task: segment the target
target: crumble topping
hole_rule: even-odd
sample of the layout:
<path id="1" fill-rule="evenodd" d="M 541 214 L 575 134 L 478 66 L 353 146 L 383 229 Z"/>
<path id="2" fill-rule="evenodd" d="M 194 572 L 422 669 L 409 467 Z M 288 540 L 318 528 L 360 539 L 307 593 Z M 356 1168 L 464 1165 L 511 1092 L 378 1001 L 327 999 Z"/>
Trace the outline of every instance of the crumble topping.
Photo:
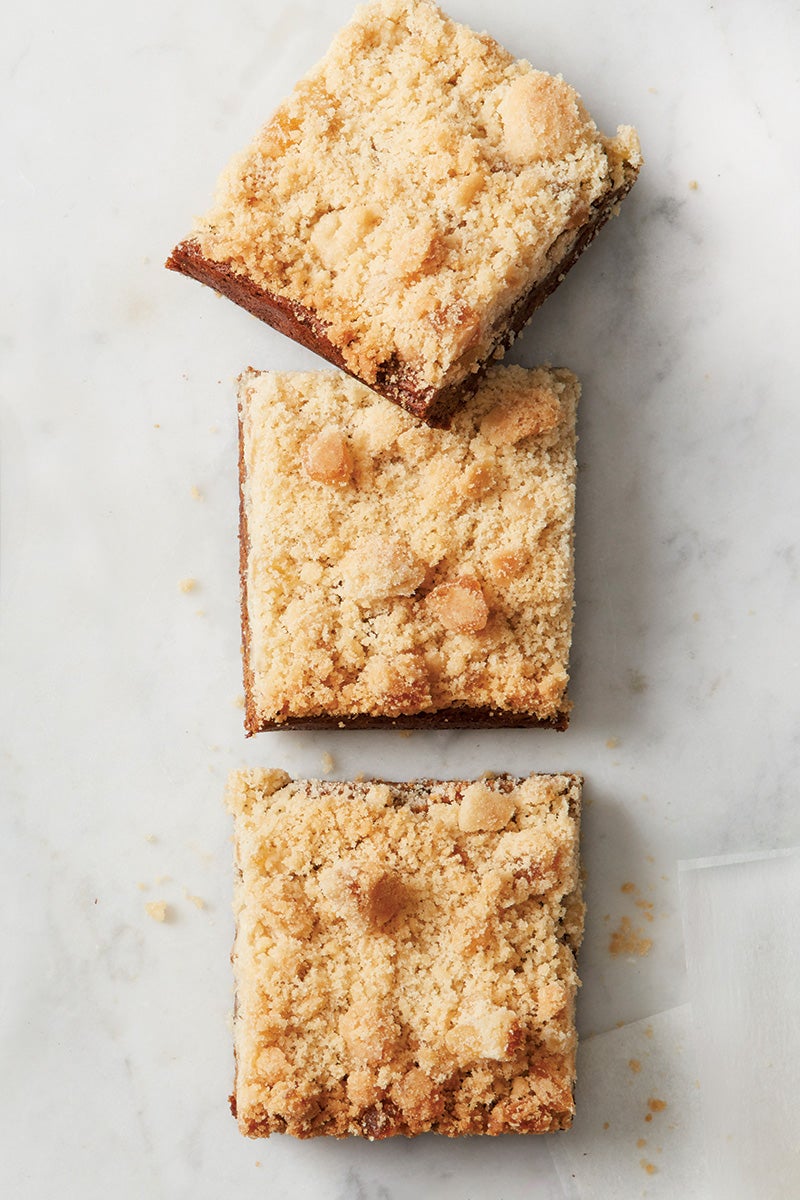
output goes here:
<path id="1" fill-rule="evenodd" d="M 247 558 L 245 583 L 248 632 L 248 730 L 290 718 L 363 714 L 394 717 L 459 706 L 488 707 L 553 719 L 570 708 L 566 693 L 573 596 L 572 537 L 574 505 L 576 379 L 568 371 L 492 367 L 478 394 L 461 409 L 448 432 L 427 428 L 342 373 L 245 373 L 240 382 Z"/>
<path id="2" fill-rule="evenodd" d="M 496 777 L 475 782 L 349 783 L 292 780 L 282 771 L 245 770 L 230 777 L 227 800 L 235 820 L 237 933 L 233 957 L 237 991 L 235 1108 L 242 1133 L 257 1137 L 281 1130 L 300 1136 L 357 1133 L 373 1138 L 395 1134 L 541 1132 L 570 1125 L 575 1058 L 574 998 L 578 984 L 574 958 L 583 929 L 578 846 L 581 780 L 575 776 Z"/>
<path id="3" fill-rule="evenodd" d="M 320 63 L 305 76 L 247 149 L 233 161 L 220 180 L 212 209 L 196 224 L 192 237 L 206 259 L 227 265 L 262 288 L 304 306 L 320 318 L 349 371 L 373 385 L 383 369 L 436 389 L 462 380 L 492 354 L 512 306 L 566 258 L 584 226 L 634 180 L 642 160 L 636 132 L 624 125 L 612 139 L 601 135 L 570 85 L 514 58 L 493 39 L 448 19 L 430 0 L 381 0 L 359 9 Z"/>

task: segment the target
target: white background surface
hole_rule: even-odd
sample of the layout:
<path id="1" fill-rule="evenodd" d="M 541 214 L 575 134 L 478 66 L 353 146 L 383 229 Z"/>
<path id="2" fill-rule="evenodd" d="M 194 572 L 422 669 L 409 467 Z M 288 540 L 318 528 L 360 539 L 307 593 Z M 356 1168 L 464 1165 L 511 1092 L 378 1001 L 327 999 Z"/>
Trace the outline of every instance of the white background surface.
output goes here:
<path id="1" fill-rule="evenodd" d="M 544 1138 L 370 1144 L 242 1141 L 230 1116 L 230 829 L 221 799 L 227 769 L 248 763 L 319 775 L 323 751 L 334 754 L 337 774 L 473 776 L 483 770 L 581 770 L 587 776 L 585 838 L 589 909 L 579 1016 L 582 1034 L 599 1033 L 687 1000 L 677 889 L 677 859 L 788 846 L 800 841 L 798 702 L 798 311 L 796 5 L 790 2 L 617 4 L 452 0 L 448 11 L 577 86 L 602 129 L 636 123 L 647 162 L 633 194 L 515 347 L 510 360 L 570 366 L 582 377 L 572 726 L 568 732 L 275 734 L 244 741 L 240 708 L 234 376 L 244 367 L 310 368 L 318 361 L 213 293 L 162 269 L 163 258 L 209 201 L 215 177 L 350 15 L 350 0 L 116 4 L 50 1 L 17 8 L 1 46 L 3 135 L 2 502 L 0 506 L 3 836 L 0 840 L 0 1157 L 7 1194 L 29 1197 L 317 1197 L 321 1200 L 388 1200 L 416 1196 L 545 1200 L 560 1195 Z M 626 914 L 654 941 L 650 955 L 632 961 L 608 955 L 609 933 Z M 145 915 L 146 901 L 166 899 L 171 919 L 159 926 Z M 635 898 L 654 904 L 647 924 Z"/>

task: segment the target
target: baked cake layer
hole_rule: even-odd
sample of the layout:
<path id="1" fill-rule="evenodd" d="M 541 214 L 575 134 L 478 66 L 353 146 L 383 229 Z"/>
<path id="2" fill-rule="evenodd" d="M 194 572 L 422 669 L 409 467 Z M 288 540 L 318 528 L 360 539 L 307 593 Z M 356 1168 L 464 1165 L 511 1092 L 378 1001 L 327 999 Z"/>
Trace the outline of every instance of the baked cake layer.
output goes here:
<path id="1" fill-rule="evenodd" d="M 449 20 L 430 0 L 384 0 L 360 9 L 322 60 L 301 82 L 243 154 L 237 157 L 220 180 L 214 205 L 166 264 L 210 285 L 430 423 L 445 423 L 461 397 L 472 391 L 486 362 L 508 345 L 539 303 L 550 293 L 635 181 L 642 158 L 634 129 L 622 126 L 613 139 L 600 134 L 571 86 L 514 58 L 492 39 Z"/>
<path id="2" fill-rule="evenodd" d="M 242 1133 L 256 1137 L 284 1131 L 300 1137 L 355 1134 L 376 1138 L 433 1131 L 449 1135 L 539 1132 L 567 1128 L 572 1121 L 576 1041 L 574 1006 L 578 982 L 575 959 L 583 928 L 578 846 L 581 778 L 573 775 L 484 778 L 474 782 L 346 783 L 292 780 L 282 771 L 247 770 L 232 774 L 227 795 L 235 826 L 235 1090 L 230 1102 Z"/>
<path id="3" fill-rule="evenodd" d="M 566 695 L 573 598 L 573 539 L 577 379 L 565 370 L 494 367 L 447 431 L 427 428 L 342 373 L 245 372 L 240 381 L 241 560 L 246 729 L 390 724 L 436 726 L 567 724 L 570 704 Z"/>

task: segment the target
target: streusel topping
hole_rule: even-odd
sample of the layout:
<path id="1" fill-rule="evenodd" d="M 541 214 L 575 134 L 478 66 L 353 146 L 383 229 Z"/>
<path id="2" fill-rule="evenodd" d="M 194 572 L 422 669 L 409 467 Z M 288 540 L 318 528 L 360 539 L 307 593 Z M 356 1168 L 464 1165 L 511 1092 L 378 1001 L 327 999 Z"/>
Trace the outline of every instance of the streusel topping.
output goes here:
<path id="1" fill-rule="evenodd" d="M 227 799 L 235 818 L 237 931 L 234 958 L 237 991 L 235 1103 L 242 1132 L 257 1136 L 281 1129 L 298 1135 L 359 1133 L 374 1137 L 436 1129 L 443 1133 L 542 1131 L 570 1124 L 575 1053 L 574 1000 L 578 984 L 574 958 L 583 927 L 578 850 L 580 780 L 574 776 L 496 777 L 469 783 L 339 783 L 291 780 L 281 771 L 243 771 L 232 774 Z"/>
<path id="2" fill-rule="evenodd" d="M 440 388 L 460 380 L 485 360 L 497 340 L 497 322 L 564 258 L 599 204 L 634 177 L 642 160 L 635 130 L 621 126 L 614 139 L 600 134 L 571 86 L 514 58 L 495 41 L 450 20 L 429 0 L 381 0 L 359 9 L 322 61 L 303 79 L 244 153 L 235 159 L 221 179 L 213 208 L 198 222 L 192 235 L 206 258 L 223 263 L 265 289 L 308 308 L 325 322 L 328 337 L 343 355 L 346 367 L 368 383 L 375 383 L 381 365 L 392 361 L 419 383 Z"/>
<path id="3" fill-rule="evenodd" d="M 577 380 L 568 371 L 495 367 L 446 432 L 427 428 L 342 373 L 244 373 L 240 384 L 246 532 L 246 619 L 248 627 L 251 725 L 300 717 L 365 714 L 394 717 L 462 706 L 528 713 L 547 721 L 569 710 L 566 692 L 573 598 L 572 534 L 573 530 Z"/>

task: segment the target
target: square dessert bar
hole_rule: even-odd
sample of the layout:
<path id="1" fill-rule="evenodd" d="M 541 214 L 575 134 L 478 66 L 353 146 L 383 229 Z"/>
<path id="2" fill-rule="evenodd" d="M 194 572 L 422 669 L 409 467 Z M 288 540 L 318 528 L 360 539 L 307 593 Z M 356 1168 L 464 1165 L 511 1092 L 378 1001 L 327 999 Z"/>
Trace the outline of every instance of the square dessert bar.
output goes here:
<path id="1" fill-rule="evenodd" d="M 568 371 L 494 367 L 447 431 L 426 427 L 341 372 L 296 373 L 246 372 L 240 379 L 240 548 L 246 729 L 402 726 L 450 727 L 547 725 L 565 729 L 570 708 L 566 693 L 573 600 L 573 535 L 577 380 Z"/>
<path id="2" fill-rule="evenodd" d="M 551 293 L 633 184 L 642 159 L 635 130 L 621 126 L 613 138 L 602 136 L 571 86 L 512 56 L 491 38 L 451 21 L 430 0 L 382 0 L 359 9 L 328 51 L 220 179 L 214 205 L 170 256 L 167 266 L 207 284 L 431 424 L 446 424 L 457 403 L 474 390 L 485 363 L 501 355 L 541 302 Z"/>
<path id="3" fill-rule="evenodd" d="M 484 778 L 472 783 L 419 781 L 410 783 L 293 781 L 283 771 L 251 770 L 232 773 L 227 802 L 234 816 L 236 861 L 234 970 L 236 1080 L 231 1105 L 242 1133 L 254 1138 L 284 1131 L 299 1137 L 355 1134 L 375 1138 L 432 1131 L 448 1135 L 551 1131 L 569 1127 L 574 1110 L 576 962 L 583 925 L 578 843 L 582 779 L 574 775 Z"/>

